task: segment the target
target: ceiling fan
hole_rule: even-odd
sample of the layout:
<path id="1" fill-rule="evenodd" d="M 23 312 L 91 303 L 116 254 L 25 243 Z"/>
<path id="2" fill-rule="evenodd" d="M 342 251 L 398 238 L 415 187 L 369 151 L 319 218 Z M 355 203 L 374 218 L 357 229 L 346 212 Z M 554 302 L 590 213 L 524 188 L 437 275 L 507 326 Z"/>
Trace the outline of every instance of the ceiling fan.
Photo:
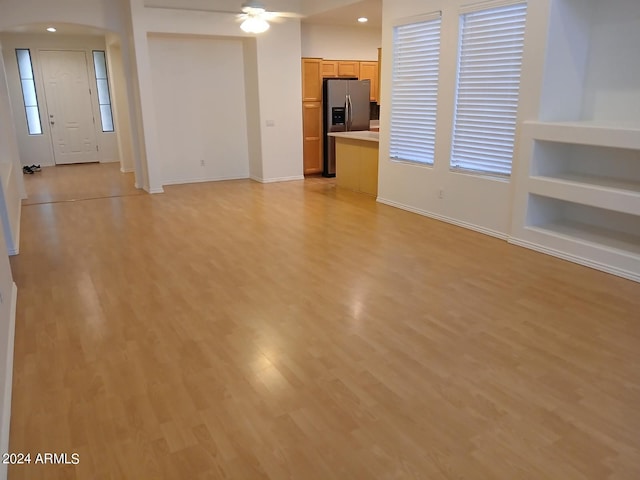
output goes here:
<path id="1" fill-rule="evenodd" d="M 250 1 L 242 5 L 242 13 L 238 14 L 238 18 L 241 22 L 242 20 L 241 29 L 248 33 L 261 33 L 269 29 L 270 25 L 269 22 L 281 18 L 300 18 L 302 15 L 292 12 L 280 12 L 268 11 L 261 2 L 254 1 Z"/>

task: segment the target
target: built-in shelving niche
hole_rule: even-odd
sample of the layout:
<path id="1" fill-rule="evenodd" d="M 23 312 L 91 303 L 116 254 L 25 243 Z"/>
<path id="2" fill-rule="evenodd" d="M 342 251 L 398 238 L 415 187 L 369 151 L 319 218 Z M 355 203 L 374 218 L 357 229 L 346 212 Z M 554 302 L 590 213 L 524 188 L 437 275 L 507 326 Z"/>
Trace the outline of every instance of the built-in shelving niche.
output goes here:
<path id="1" fill-rule="evenodd" d="M 520 126 L 520 170 L 516 169 L 516 194 L 511 241 L 515 243 L 640 282 L 640 81 L 640 56 L 637 51 L 640 40 L 640 2 L 636 0 L 550 0 L 547 21 L 547 39 L 537 117 L 524 121 Z"/>
<path id="2" fill-rule="evenodd" d="M 640 215 L 640 150 L 582 145 L 534 140 L 534 145 L 529 182 L 529 191 L 533 193 L 630 214 Z"/>
<path id="3" fill-rule="evenodd" d="M 527 215 L 527 228 L 533 230 L 570 240 L 590 244 L 595 247 L 609 249 L 621 254 L 636 258 L 640 253 L 640 216 L 628 214 L 543 196 L 532 194 L 529 197 L 529 205 Z"/>
<path id="4" fill-rule="evenodd" d="M 545 59 L 545 67 L 539 120 L 543 122 L 586 122 L 612 124 L 638 124 L 640 120 L 640 58 L 638 54 L 638 45 L 640 41 L 640 18 L 638 14 L 638 0 L 552 0 L 549 21 L 548 38 Z"/>

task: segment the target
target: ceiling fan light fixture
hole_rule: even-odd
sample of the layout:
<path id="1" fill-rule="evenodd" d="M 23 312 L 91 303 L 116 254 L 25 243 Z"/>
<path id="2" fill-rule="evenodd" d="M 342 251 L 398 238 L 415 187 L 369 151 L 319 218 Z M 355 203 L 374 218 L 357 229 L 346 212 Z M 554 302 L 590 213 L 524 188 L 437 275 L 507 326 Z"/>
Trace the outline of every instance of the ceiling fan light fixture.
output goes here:
<path id="1" fill-rule="evenodd" d="M 244 32 L 249 33 L 257 34 L 262 33 L 269 29 L 270 27 L 269 23 L 264 19 L 259 16 L 254 16 L 249 14 L 248 18 L 245 19 L 240 26 L 240 27 Z"/>

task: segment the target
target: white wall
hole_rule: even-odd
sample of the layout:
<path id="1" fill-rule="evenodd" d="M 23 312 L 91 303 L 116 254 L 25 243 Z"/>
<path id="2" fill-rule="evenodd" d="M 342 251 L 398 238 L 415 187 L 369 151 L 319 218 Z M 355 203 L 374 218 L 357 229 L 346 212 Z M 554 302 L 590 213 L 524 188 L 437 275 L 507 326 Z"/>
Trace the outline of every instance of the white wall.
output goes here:
<path id="1" fill-rule="evenodd" d="M 107 35 L 107 56 L 109 80 L 109 84 L 111 92 L 112 108 L 115 129 L 117 133 L 118 149 L 117 157 L 120 159 L 121 169 L 122 172 L 134 172 L 134 147 L 131 130 L 132 127 L 129 115 L 129 95 L 127 89 L 127 82 L 123 60 L 123 54 L 121 46 L 116 39 L 109 40 L 112 35 Z"/>
<path id="2" fill-rule="evenodd" d="M 2 57 L 0 44 L 0 182 L 0 213 L 4 227 L 5 240 L 9 254 L 18 254 L 19 248 L 19 240 L 21 199 L 26 197 L 14 124 L 14 117 L 9 100 L 7 80 L 5 73 L 5 67 Z"/>
<path id="3" fill-rule="evenodd" d="M 302 35 L 301 52 L 303 57 L 320 58 L 335 60 L 361 60 L 378 61 L 377 50 L 381 46 L 382 38 L 382 29 L 359 25 L 355 27 L 308 24 L 302 23 Z"/>
<path id="4" fill-rule="evenodd" d="M 99 109 L 95 84 L 95 70 L 93 65 L 92 50 L 106 50 L 104 36 L 57 35 L 2 34 L 0 37 L 4 46 L 3 51 L 7 74 L 12 107 L 15 114 L 17 135 L 21 160 L 23 165 L 29 165 L 36 163 L 43 165 L 55 165 L 50 126 L 47 116 L 46 101 L 42 68 L 39 53 L 43 50 L 77 50 L 84 51 L 89 73 L 89 81 L 92 88 L 92 106 L 96 124 L 96 140 L 99 147 L 99 158 L 101 162 L 119 161 L 118 153 L 117 132 L 102 132 L 99 119 Z M 15 48 L 30 48 L 43 134 L 39 135 L 29 135 L 28 133 L 15 54 Z"/>
<path id="5" fill-rule="evenodd" d="M 478 2 L 475 0 L 384 0 L 383 5 L 383 51 L 381 106 L 390 105 L 392 68 L 391 62 L 385 62 L 384 52 L 393 52 L 392 34 L 394 22 L 408 17 L 442 11 L 440 70 L 436 136 L 435 163 L 433 167 L 391 161 L 389 157 L 389 109 L 381 108 L 379 184 L 378 201 L 457 224 L 503 238 L 508 235 L 510 228 L 511 198 L 511 180 L 492 177 L 451 172 L 449 167 L 454 113 L 457 59 L 459 11 L 462 6 Z M 528 27 L 525 51 L 545 38 L 533 38 Z M 535 16 L 536 2 L 529 2 L 529 13 Z M 443 198 L 439 198 L 439 191 L 443 189 Z"/>
<path id="6" fill-rule="evenodd" d="M 638 12 L 638 0 L 611 0 L 607 2 L 596 2 L 590 41 L 590 56 L 585 83 L 584 109 L 581 116 L 587 120 L 637 123 L 640 116 L 640 61 L 638 61 L 638 41 L 640 29 L 640 16 Z"/>
<path id="7" fill-rule="evenodd" d="M 8 257 L 8 248 L 17 249 L 17 239 L 19 228 L 19 222 L 21 189 L 23 192 L 22 177 L 19 162 L 11 109 L 9 104 L 5 77 L 4 64 L 0 54 L 0 214 L 3 218 L 0 222 L 0 452 L 8 452 L 13 361 L 13 340 L 15 325 L 15 306 L 17 292 L 13 279 Z M 0 479 L 6 479 L 8 466 L 0 464 Z"/>
<path id="8" fill-rule="evenodd" d="M 149 35 L 149 47 L 160 161 L 162 165 L 162 183 L 167 184 L 229 179 L 249 177 L 249 167 L 245 97 L 243 47 L 242 39 L 228 39 L 205 37 Z"/>
<path id="9" fill-rule="evenodd" d="M 246 38 L 244 41 L 244 49 L 243 53 L 244 63 L 245 91 L 248 141 L 248 148 L 250 167 L 250 174 L 252 178 L 260 181 L 264 176 L 264 172 L 262 156 L 261 133 L 260 96 L 258 77 L 258 62 L 257 43 L 255 38 Z"/>
<path id="10" fill-rule="evenodd" d="M 0 362 L 0 452 L 9 452 L 9 435 L 12 382 L 15 321 L 15 313 L 17 289 L 13 281 L 3 234 L 0 234 Z M 7 466 L 0 463 L 0 480 L 7 479 Z"/>
<path id="11" fill-rule="evenodd" d="M 281 181 L 303 179 L 302 133 L 302 114 L 300 100 L 302 96 L 300 33 L 300 23 L 295 21 L 272 25 L 268 35 L 258 36 L 256 40 L 257 50 L 257 68 L 260 104 L 261 138 L 263 166 L 263 174 L 261 178 L 252 172 L 252 178 L 265 182 Z"/>
<path id="12" fill-rule="evenodd" d="M 259 115 L 259 122 L 251 119 L 250 124 L 254 127 L 248 132 L 260 141 L 260 156 L 252 155 L 250 176 L 257 180 L 267 182 L 302 178 L 302 122 L 299 102 L 301 97 L 300 42 L 300 28 L 298 20 L 288 20 L 282 23 L 274 23 L 269 31 L 258 36 L 248 35 L 240 30 L 235 15 L 205 12 L 155 8 L 146 8 L 138 6 L 133 9 L 134 36 L 143 120 L 144 137 L 148 162 L 149 191 L 162 191 L 161 164 L 155 159 L 159 158 L 156 105 L 147 35 L 149 33 L 222 37 L 241 39 L 254 39 L 257 68 L 244 68 L 245 74 L 252 73 L 256 74 L 259 104 L 247 106 L 247 111 Z M 253 168 L 256 162 L 261 162 L 261 172 Z M 245 86 L 256 80 L 245 78 Z M 255 101 L 249 94 L 246 100 Z M 260 132 L 254 131 L 259 124 Z"/>

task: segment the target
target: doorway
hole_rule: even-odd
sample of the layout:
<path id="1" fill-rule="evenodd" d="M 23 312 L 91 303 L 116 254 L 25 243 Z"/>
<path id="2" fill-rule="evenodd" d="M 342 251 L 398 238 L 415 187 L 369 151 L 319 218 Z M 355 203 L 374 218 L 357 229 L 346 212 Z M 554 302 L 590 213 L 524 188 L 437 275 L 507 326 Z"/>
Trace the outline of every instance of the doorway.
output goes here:
<path id="1" fill-rule="evenodd" d="M 93 112 L 87 60 L 85 51 L 44 50 L 40 52 L 46 102 L 47 118 L 51 126 L 50 130 L 55 164 L 89 163 L 99 161 L 95 129 L 95 121 Z"/>

